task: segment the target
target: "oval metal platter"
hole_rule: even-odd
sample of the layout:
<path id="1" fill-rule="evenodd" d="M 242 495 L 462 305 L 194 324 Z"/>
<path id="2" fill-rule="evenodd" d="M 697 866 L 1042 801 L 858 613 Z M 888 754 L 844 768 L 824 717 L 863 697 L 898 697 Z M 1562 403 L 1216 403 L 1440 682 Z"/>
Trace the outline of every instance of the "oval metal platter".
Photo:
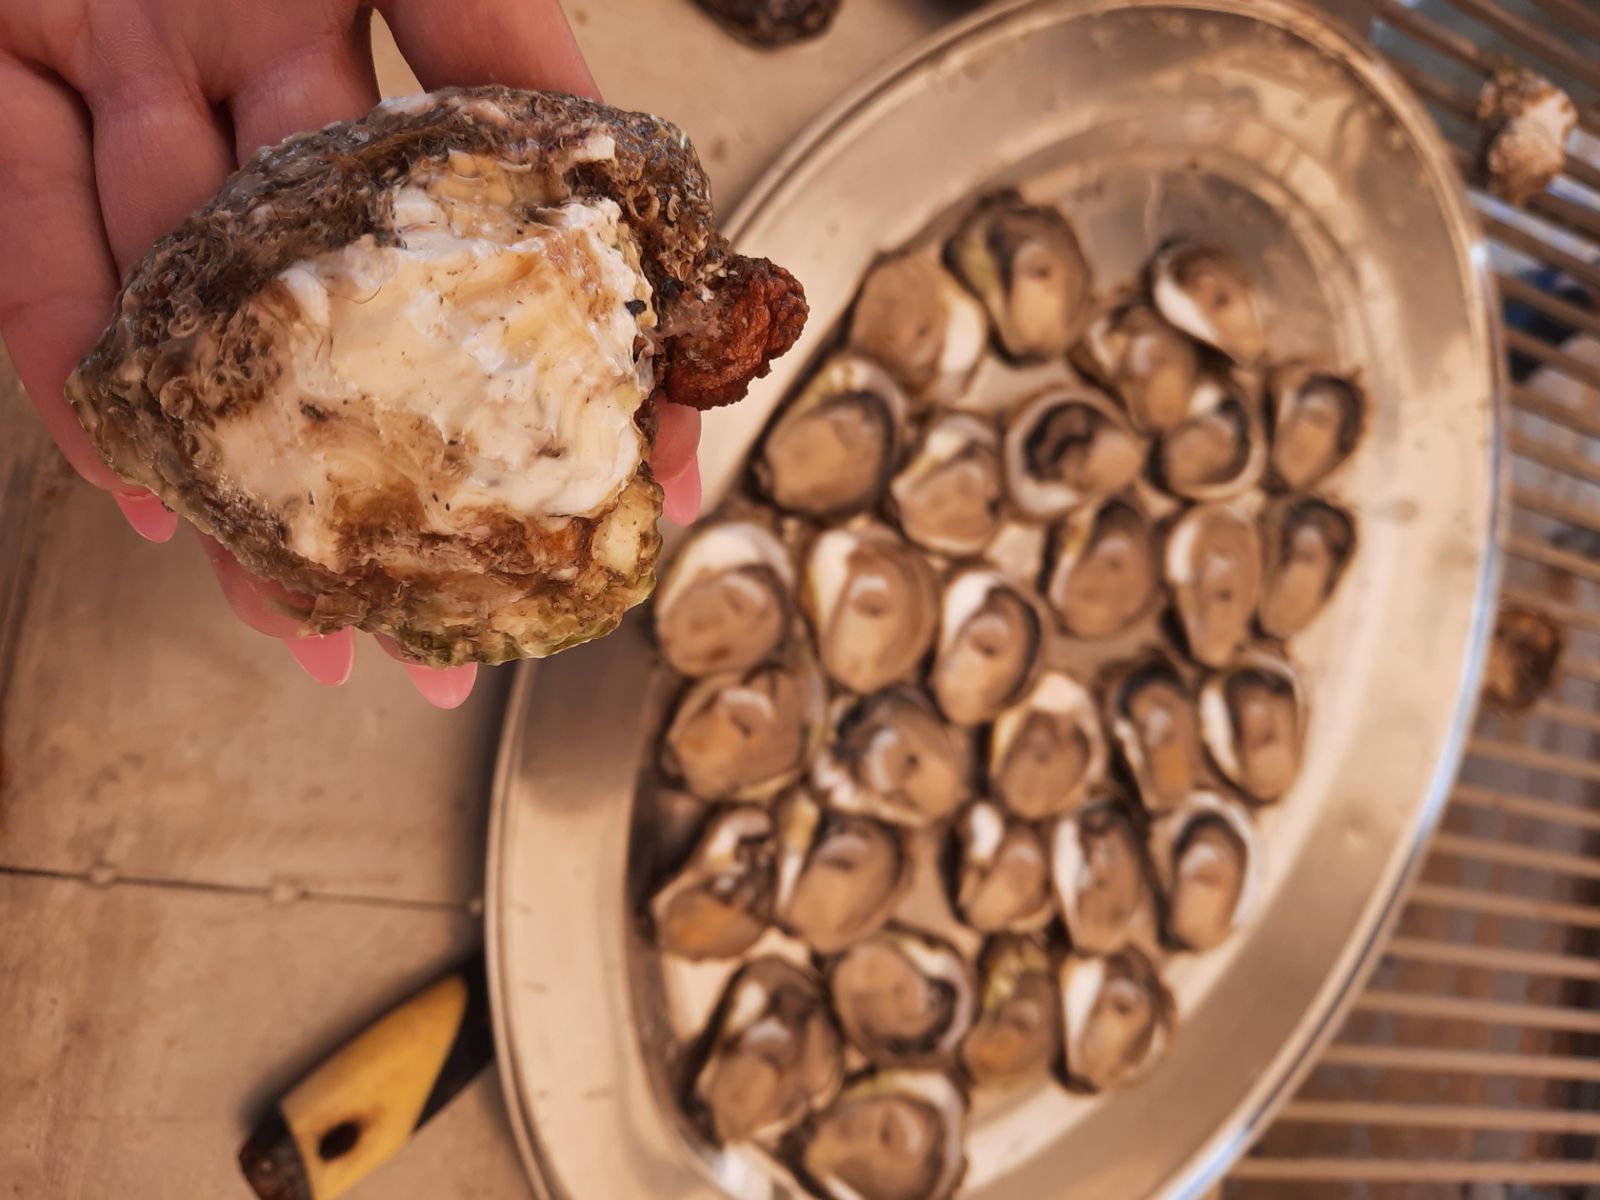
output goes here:
<path id="1" fill-rule="evenodd" d="M 710 503 L 734 485 L 770 413 L 836 331 L 864 268 L 880 251 L 942 231 L 976 191 L 1010 183 L 1062 205 L 1089 249 L 1101 282 L 1132 276 L 1160 241 L 1175 234 L 1217 239 L 1235 250 L 1260 281 L 1276 353 L 1325 353 L 1362 369 L 1373 400 L 1372 432 L 1339 487 L 1361 522 L 1363 547 L 1328 611 L 1292 647 L 1314 694 L 1305 768 L 1291 793 L 1264 817 L 1265 899 L 1254 922 L 1218 951 L 1171 968 L 1181 1025 L 1166 1059 L 1132 1087 L 1090 1100 L 1049 1089 L 973 1111 L 965 1196 L 977 1200 L 1196 1195 L 1217 1179 L 1303 1074 L 1365 977 L 1452 780 L 1473 706 L 1498 577 L 1500 349 L 1482 248 L 1451 161 L 1424 111 L 1368 51 L 1304 8 L 1271 0 L 1105 3 L 1034 0 L 989 8 L 946 31 L 835 107 L 764 178 L 731 224 L 740 249 L 785 263 L 804 279 L 813 310 L 806 338 L 742 404 L 707 416 L 701 462 Z M 634 804 L 671 686 L 650 642 L 646 612 L 603 642 L 520 671 L 501 749 L 489 859 L 489 960 L 502 1074 L 514 1132 L 537 1192 L 546 1197 L 773 1200 L 798 1194 L 751 1156 L 705 1144 L 676 1114 L 662 1062 L 683 1032 L 669 975 L 642 937 L 629 846 L 655 835 Z"/>

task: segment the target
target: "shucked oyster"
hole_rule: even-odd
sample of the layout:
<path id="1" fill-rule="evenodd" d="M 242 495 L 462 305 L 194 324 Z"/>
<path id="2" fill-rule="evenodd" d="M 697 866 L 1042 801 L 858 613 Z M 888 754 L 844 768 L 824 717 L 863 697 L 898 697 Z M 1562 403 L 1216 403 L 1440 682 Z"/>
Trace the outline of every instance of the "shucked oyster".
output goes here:
<path id="1" fill-rule="evenodd" d="M 801 1177 L 814 1192 L 831 1200 L 951 1200 L 966 1170 L 964 1131 L 967 1103 L 958 1086 L 942 1073 L 929 1071 L 878 1071 L 854 1079 L 830 1108 L 817 1116 L 796 1138 L 791 1151 Z"/>
<path id="2" fill-rule="evenodd" d="M 906 401 L 899 386 L 880 365 L 859 354 L 844 351 L 827 360 L 793 401 L 781 410 L 765 434 L 753 470 L 762 489 L 779 508 L 814 517 L 832 517 L 858 512 L 875 505 L 899 456 L 906 416 Z"/>
<path id="3" fill-rule="evenodd" d="M 693 1083 L 693 1093 L 719 1139 L 725 1142 L 772 1139 L 795 1127 L 811 1113 L 828 1105 L 839 1093 L 843 1080 L 843 1043 L 817 976 L 778 958 L 765 957 L 746 964 L 729 982 L 707 1031 Z"/>
<path id="4" fill-rule="evenodd" d="M 1138 950 L 1130 949 L 1109 957 L 1067 956 L 1061 967 L 1059 976 L 1063 1018 L 1062 1077 L 1069 1087 L 1094 1093 L 1130 1082 L 1160 1058 L 1173 1031 L 1175 1004 L 1151 961 Z"/>
<path id="5" fill-rule="evenodd" d="M 1323 500 L 1310 497 L 1289 497 L 1271 506 L 1264 517 L 1262 529 L 1265 553 L 1265 575 L 1257 619 L 1263 633 L 1276 638 L 1287 638 L 1303 629 L 1317 614 L 1333 592 L 1356 549 L 1355 520 L 1343 510 Z"/>
<path id="6" fill-rule="evenodd" d="M 1202 376 L 1191 395 L 1186 414 L 1159 437 L 1151 457 L 1150 474 L 1154 483 L 1176 496 L 1193 501 L 1214 501 L 1236 496 L 1252 487 L 1261 476 L 1266 458 L 1265 439 L 1255 409 L 1234 381 Z"/>
<path id="7" fill-rule="evenodd" d="M 989 779 L 994 795 L 1015 813 L 1026 820 L 1036 820 L 1070 811 L 1081 804 L 1090 787 L 1099 782 L 1106 770 L 1107 747 L 1093 700 L 1087 690 L 1063 672 L 1046 672 L 1039 677 L 1025 697 L 996 717 L 990 736 Z"/>
<path id="8" fill-rule="evenodd" d="M 955 556 L 971 555 L 983 549 L 999 525 L 1003 490 L 998 439 L 988 422 L 968 414 L 950 413 L 934 418 L 926 428 L 915 454 L 889 486 L 893 511 L 906 536 L 929 551 Z"/>
<path id="9" fill-rule="evenodd" d="M 1150 304 L 1140 301 L 1117 305 L 1097 318 L 1089 327 L 1074 359 L 1121 398 L 1135 428 L 1156 433 L 1171 427 L 1184 417 L 1200 374 L 1200 354 L 1194 341 L 1164 320 Z"/>
<path id="10" fill-rule="evenodd" d="M 778 922 L 821 954 L 833 954 L 880 929 L 909 879 L 909 863 L 897 831 L 872 819 L 826 810 L 802 788 L 787 796 L 778 809 L 779 860 L 776 905 Z"/>
<path id="11" fill-rule="evenodd" d="M 1298 361 L 1273 370 L 1268 383 L 1272 420 L 1270 465 L 1274 478 L 1291 490 L 1302 490 L 1316 483 L 1345 460 L 1355 448 L 1366 423 L 1367 396 L 1354 379 Z"/>
<path id="12" fill-rule="evenodd" d="M 1254 802 L 1271 802 L 1281 797 L 1295 779 L 1300 766 L 1307 718 L 1300 680 L 1288 662 L 1257 653 L 1208 679 L 1200 691 L 1199 708 L 1202 736 L 1213 761 L 1224 776 Z"/>
<path id="13" fill-rule="evenodd" d="M 1252 364 L 1265 353 L 1265 334 L 1252 282 L 1237 259 L 1219 247 L 1179 241 L 1162 249 L 1151 265 L 1151 292 L 1156 307 L 1169 324 L 1224 353 L 1240 364 Z"/>
<path id="14" fill-rule="evenodd" d="M 912 395 L 927 401 L 947 402 L 957 397 L 969 381 L 986 348 L 988 329 L 983 309 L 930 255 L 902 253 L 878 261 L 863 282 L 852 311 L 848 337 L 849 344 L 884 365 Z"/>
<path id="15" fill-rule="evenodd" d="M 948 816 L 970 796 L 972 770 L 970 736 L 945 722 L 922 692 L 907 688 L 880 693 L 850 705 L 840 714 L 830 747 L 816 759 L 812 773 L 814 785 L 841 811 L 858 812 L 901 825 L 922 827 Z"/>
<path id="16" fill-rule="evenodd" d="M 693 959 L 728 958 L 746 951 L 771 924 L 778 849 L 771 815 L 764 809 L 750 805 L 722 809 L 710 819 L 688 859 L 654 895 L 648 905 L 656 943 L 663 951 Z"/>
<path id="17" fill-rule="evenodd" d="M 1183 806 L 1158 820 L 1152 832 L 1152 856 L 1165 896 L 1165 927 L 1168 939 L 1181 948 L 1203 951 L 1218 945 L 1247 917 L 1254 902 L 1260 865 L 1257 835 L 1247 814 L 1237 803 L 1203 791 L 1190 797 Z"/>
<path id="18" fill-rule="evenodd" d="M 980 959 L 979 1013 L 959 1050 L 959 1060 L 968 1077 L 977 1085 L 1006 1084 L 1049 1070 L 1060 1052 L 1061 1026 L 1055 966 L 1049 952 L 1034 939 L 1006 934 L 990 941 Z"/>
<path id="19" fill-rule="evenodd" d="M 1153 945 L 1157 932 L 1156 900 L 1142 839 L 1123 804 L 1109 796 L 1055 822 L 1052 838 L 1053 874 L 1059 906 L 1074 950 L 1081 954 L 1110 954 L 1129 944 Z"/>
<path id="20" fill-rule="evenodd" d="M 832 963 L 827 976 L 840 1024 L 849 1040 L 877 1065 L 935 1065 L 948 1061 L 970 1026 L 974 1012 L 975 984 L 967 963 L 954 947 L 930 934 L 902 927 L 890 927 L 848 949 Z"/>
<path id="21" fill-rule="evenodd" d="M 1036 668 L 1044 635 L 1042 621 L 1033 601 L 998 572 L 974 567 L 958 573 L 946 584 L 941 603 L 938 642 L 929 675 L 929 689 L 944 714 L 957 725 L 970 726 L 988 721 L 1025 689 Z"/>
<path id="22" fill-rule="evenodd" d="M 793 566 L 784 547 L 770 532 L 753 522 L 722 522 L 703 527 L 679 553 L 656 594 L 653 607 L 657 639 L 665 658 L 680 673 L 698 676 L 722 670 L 743 670 L 768 657 L 782 642 L 788 627 L 795 585 Z"/>
<path id="23" fill-rule="evenodd" d="M 1261 589 L 1263 567 L 1261 542 L 1255 521 L 1242 506 L 1200 505 L 1183 514 L 1168 533 L 1165 555 L 1165 569 L 1173 606 L 1190 655 L 1204 666 L 1224 666 L 1248 638 Z"/>
<path id="24" fill-rule="evenodd" d="M 1146 442 L 1131 430 L 1107 398 L 1088 389 L 1051 390 L 1028 403 L 1007 422 L 1004 443 L 1005 478 L 1012 498 L 1024 514 L 1042 520 L 1057 518 L 1088 501 L 1098 500 L 1122 489 L 1138 476 L 1146 455 Z"/>
<path id="25" fill-rule="evenodd" d="M 982 933 L 1037 931 L 1055 917 L 1051 885 L 1050 857 L 1044 841 L 1035 827 L 1011 816 L 994 803 L 979 800 L 961 813 L 952 826 L 944 864 L 945 881 L 953 909 L 968 926 Z"/>
<path id="26" fill-rule="evenodd" d="M 932 641 L 939 613 L 934 577 L 924 558 L 886 527 L 871 525 L 859 528 L 835 528 L 821 534 L 812 545 L 806 564 L 804 598 L 824 668 L 837 683 L 859 693 L 871 693 L 905 678 L 922 659 Z"/>
<path id="27" fill-rule="evenodd" d="M 823 683 L 809 662 L 772 662 L 744 672 L 729 672 L 705 677 L 685 692 L 664 737 L 661 760 L 668 773 L 682 779 L 694 794 L 706 800 L 757 799 L 772 795 L 800 775 L 824 730 L 826 697 Z"/>
<path id="28" fill-rule="evenodd" d="M 1103 639 L 1122 631 L 1150 608 L 1156 597 L 1159 573 L 1152 531 L 1144 514 L 1131 504 L 1115 498 L 1099 506 L 1075 512 L 1057 527 L 1045 591 L 1050 605 L 1069 634 L 1086 639 Z"/>
<path id="29" fill-rule="evenodd" d="M 1196 705 L 1181 677 L 1166 658 L 1153 656 L 1124 665 L 1113 672 L 1106 691 L 1108 717 L 1114 738 L 1138 786 L 1141 801 L 1148 813 L 1161 814 L 1183 802 L 1201 781 L 1206 762 Z"/>
<path id="30" fill-rule="evenodd" d="M 661 494 L 645 466 L 652 434 L 651 394 L 703 408 L 732 401 L 798 336 L 806 311 L 799 285 L 770 262 L 734 256 L 715 229 L 704 174 L 682 134 L 662 121 L 573 97 L 488 87 L 386 101 L 369 114 L 263 150 L 135 267 L 117 302 L 115 320 L 67 386 L 77 414 L 107 462 L 228 547 L 248 570 L 305 597 L 306 629 L 321 633 L 352 625 L 394 637 L 409 660 L 435 665 L 544 655 L 608 632 L 652 587 Z"/>
<path id="31" fill-rule="evenodd" d="M 1002 191 L 981 200 L 946 248 L 952 268 L 987 307 L 997 341 L 1007 355 L 1018 361 L 1038 361 L 1064 355 L 1077 339 L 1090 316 L 1092 301 L 1092 272 L 1072 227 L 1056 208 L 1026 204 L 1015 191 Z"/>

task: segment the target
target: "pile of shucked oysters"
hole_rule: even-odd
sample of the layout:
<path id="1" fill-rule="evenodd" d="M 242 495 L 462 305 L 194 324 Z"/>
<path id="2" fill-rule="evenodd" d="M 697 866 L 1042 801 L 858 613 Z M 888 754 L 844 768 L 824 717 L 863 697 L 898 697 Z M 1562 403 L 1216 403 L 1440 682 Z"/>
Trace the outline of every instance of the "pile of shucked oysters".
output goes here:
<path id="1" fill-rule="evenodd" d="M 965 1170 L 964 1127 L 973 1090 L 1056 1085 L 1084 1093 L 1120 1086 L 1152 1065 L 1174 1033 L 1175 1007 L 1161 974 L 1171 956 L 1216 948 L 1251 914 L 1262 856 L 1253 813 L 1288 792 L 1301 760 L 1308 701 L 1285 644 L 1319 615 L 1357 546 L 1354 517 L 1318 490 L 1357 447 L 1367 414 L 1360 381 L 1321 363 L 1272 361 L 1255 284 L 1226 248 L 1178 240 L 1161 247 L 1140 281 L 1099 299 L 1083 247 L 1063 214 L 1007 191 L 980 200 L 947 243 L 884 256 L 867 271 L 838 344 L 776 413 L 751 455 L 747 482 L 679 551 L 653 602 L 660 653 L 684 681 L 659 739 L 660 790 L 700 814 L 685 852 L 649 884 L 645 927 L 663 956 L 731 962 L 721 1001 L 675 1067 L 685 1114 L 712 1140 L 756 1145 L 815 1194 L 840 1200 L 935 1200 L 955 1194 Z"/>

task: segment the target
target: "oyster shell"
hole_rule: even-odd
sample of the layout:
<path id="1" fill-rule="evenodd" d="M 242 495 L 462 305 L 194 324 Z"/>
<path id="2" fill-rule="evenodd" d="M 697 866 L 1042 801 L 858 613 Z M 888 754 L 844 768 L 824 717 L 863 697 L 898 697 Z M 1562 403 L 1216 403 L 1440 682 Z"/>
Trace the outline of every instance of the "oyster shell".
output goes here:
<path id="1" fill-rule="evenodd" d="M 807 311 L 799 284 L 770 262 L 732 255 L 714 223 L 707 180 L 684 134 L 664 121 L 573 96 L 478 86 L 386 101 L 364 115 L 295 136 L 254 156 L 130 270 L 107 329 L 67 383 L 67 396 L 94 446 L 121 479 L 154 492 L 260 578 L 304 598 L 304 632 L 323 634 L 351 626 L 389 636 L 407 661 L 437 666 L 547 655 L 607 633 L 653 589 L 662 493 L 649 474 L 651 394 L 703 408 L 734 401 L 799 334 Z"/>
<path id="2" fill-rule="evenodd" d="M 1301 760 L 1306 723 L 1304 698 L 1298 675 L 1285 661 L 1256 653 L 1207 679 L 1200 691 L 1199 712 L 1202 735 L 1211 758 L 1223 776 L 1253 801 L 1264 803 L 1280 798 L 1296 778 Z"/>
<path id="3" fill-rule="evenodd" d="M 908 251 L 883 258 L 868 273 L 854 302 L 848 334 L 849 344 L 882 364 L 912 396 L 931 402 L 951 402 L 965 389 L 985 351 L 989 327 L 982 307 L 931 256 Z"/>
<path id="4" fill-rule="evenodd" d="M 1153 534 L 1144 513 L 1130 503 L 1114 498 L 1095 508 L 1078 511 L 1057 527 L 1045 590 L 1047 600 L 1068 633 L 1084 639 L 1101 639 L 1121 632 L 1143 615 L 1156 600 L 1159 569 Z"/>
<path id="5" fill-rule="evenodd" d="M 774 915 L 781 925 L 821 954 L 833 954 L 880 929 L 909 881 L 910 870 L 905 849 L 895 829 L 865 817 L 828 811 L 801 789 L 785 798 L 777 813 L 779 854 Z"/>
<path id="6" fill-rule="evenodd" d="M 809 1123 L 790 1152 L 802 1178 L 813 1192 L 830 1200 L 952 1200 L 966 1171 L 964 1132 L 967 1104 L 958 1086 L 941 1072 L 879 1071 L 853 1079 L 835 1103 Z"/>
<path id="7" fill-rule="evenodd" d="M 1092 696 L 1084 687 L 1065 673 L 1054 671 L 1041 674 L 1027 695 L 995 717 L 989 743 L 989 778 L 991 790 L 1012 812 L 1029 821 L 1072 811 L 1105 775 L 1108 756 L 1106 742 Z"/>
<path id="8" fill-rule="evenodd" d="M 1154 434 L 1170 428 L 1184 418 L 1201 371 L 1200 353 L 1194 341 L 1163 319 L 1153 306 L 1141 299 L 1116 305 L 1100 315 L 1090 325 L 1074 358 L 1121 400 L 1135 429 Z"/>
<path id="9" fill-rule="evenodd" d="M 1266 457 L 1265 438 L 1252 403 L 1234 382 L 1207 375 L 1197 384 L 1184 417 L 1158 437 L 1149 465 L 1150 478 L 1162 489 L 1182 498 L 1202 502 L 1231 498 L 1253 487 L 1261 477 Z"/>
<path id="10" fill-rule="evenodd" d="M 655 940 L 662 951 L 692 959 L 730 958 L 750 948 L 768 928 L 771 920 L 778 852 L 773 817 L 765 809 L 748 805 L 721 809 L 712 815 L 687 861 L 654 893 L 647 906 Z"/>
<path id="11" fill-rule="evenodd" d="M 828 359 L 795 398 L 779 411 L 763 438 L 753 468 L 760 489 L 780 509 L 813 517 L 837 517 L 859 512 L 876 504 L 898 460 L 907 419 L 907 401 L 900 387 L 882 366 L 862 355 L 844 350 Z"/>
<path id="12" fill-rule="evenodd" d="M 700 1049 L 691 1090 L 717 1138 L 725 1143 L 774 1139 L 799 1125 L 811 1113 L 826 1107 L 838 1096 L 844 1080 L 843 1039 L 829 1009 L 821 982 L 813 973 L 770 955 L 745 964 L 730 980 L 711 1019 Z"/>
<path id="13" fill-rule="evenodd" d="M 1136 783 L 1144 808 L 1153 815 L 1167 812 L 1184 801 L 1203 779 L 1205 755 L 1195 701 L 1173 665 L 1161 656 L 1149 656 L 1114 671 L 1106 693 L 1111 731 Z"/>
<path id="14" fill-rule="evenodd" d="M 946 583 L 942 599 L 939 635 L 929 678 L 929 690 L 946 717 L 957 725 L 970 726 L 988 721 L 1025 689 L 1036 667 L 1044 635 L 1041 618 L 1032 600 L 998 572 L 979 567 L 959 572 Z"/>
<path id="15" fill-rule="evenodd" d="M 946 253 L 953 270 L 985 305 L 999 346 L 1008 357 L 1025 363 L 1063 356 L 1080 335 L 1091 314 L 1093 274 L 1070 223 L 1056 208 L 1026 204 L 1015 191 L 1003 191 L 981 200 L 948 245 Z"/>
<path id="16" fill-rule="evenodd" d="M 1088 389 L 1069 388 L 1046 392 L 1027 403 L 1007 422 L 1004 437 L 1004 461 L 1007 487 L 1017 508 L 1030 517 L 1046 521 L 1061 516 L 1088 501 L 1097 500 L 1123 489 L 1138 476 L 1148 451 L 1145 441 L 1130 428 L 1108 399 Z"/>
<path id="17" fill-rule="evenodd" d="M 1219 668 L 1229 662 L 1248 639 L 1260 595 L 1263 569 L 1261 540 L 1256 523 L 1242 504 L 1197 506 L 1181 516 L 1169 531 L 1165 551 L 1165 569 L 1174 612 L 1190 656 L 1203 665 Z"/>
<path id="18" fill-rule="evenodd" d="M 933 935 L 903 927 L 890 927 L 851 946 L 830 964 L 827 977 L 840 1025 L 849 1041 L 878 1066 L 927 1066 L 949 1061 L 974 1016 L 976 990 L 970 967 L 955 947 Z"/>
<path id="19" fill-rule="evenodd" d="M 769 531 L 752 522 L 718 522 L 699 530 L 675 558 L 655 596 L 653 611 L 658 645 L 669 664 L 683 675 L 700 676 L 720 671 L 748 669 L 775 652 L 786 636 L 792 612 L 795 572 L 785 548 Z"/>
<path id="20" fill-rule="evenodd" d="M 951 413 L 935 417 L 928 425 L 909 463 L 890 483 L 891 509 L 908 539 L 933 552 L 955 556 L 975 554 L 990 540 L 999 524 L 1003 493 L 998 438 L 989 422 L 967 414 Z"/>
<path id="21" fill-rule="evenodd" d="M 1041 929 L 1054 918 L 1050 857 L 1043 839 L 1032 825 L 1022 822 L 988 801 L 978 801 L 962 812 L 953 824 L 943 866 L 947 891 L 954 911 L 966 925 L 982 933 L 1029 932 Z"/>
<path id="22" fill-rule="evenodd" d="M 1300 361 L 1276 368 L 1269 376 L 1267 387 L 1272 423 L 1269 464 L 1275 481 L 1292 490 L 1303 490 L 1316 484 L 1347 459 L 1357 445 L 1365 426 L 1368 403 L 1364 391 L 1354 379 Z"/>
<path id="23" fill-rule="evenodd" d="M 1549 80 L 1526 68 L 1506 66 L 1497 69 L 1480 91 L 1476 114 L 1479 124 L 1478 168 L 1495 194 L 1515 205 L 1526 205 L 1544 192 L 1565 167 L 1567 142 L 1580 119 L 1574 100 Z"/>
<path id="24" fill-rule="evenodd" d="M 1211 792 L 1196 792 L 1182 806 L 1156 821 L 1151 834 L 1151 853 L 1165 897 L 1165 929 L 1168 940 L 1180 948 L 1198 951 L 1209 950 L 1224 941 L 1248 916 L 1255 902 L 1260 868 L 1258 837 L 1248 815 L 1240 805 Z"/>
<path id="25" fill-rule="evenodd" d="M 1483 686 L 1485 697 L 1508 713 L 1516 716 L 1529 711 L 1552 685 L 1566 642 L 1566 634 L 1561 624 L 1548 615 L 1525 607 L 1505 607 L 1498 615 L 1485 673 Z"/>
<path id="26" fill-rule="evenodd" d="M 920 691 L 904 688 L 880 693 L 851 704 L 839 715 L 832 744 L 813 764 L 813 782 L 837 810 L 861 813 L 901 825 L 920 827 L 939 820 L 954 812 L 971 794 L 972 756 L 969 736 L 947 724 Z"/>
<path id="27" fill-rule="evenodd" d="M 831 26 L 842 0 L 696 0 L 697 4 L 733 36 L 754 46 L 769 50 L 818 37 Z"/>
<path id="28" fill-rule="evenodd" d="M 1063 1081 L 1074 1090 L 1098 1092 L 1130 1082 L 1156 1062 L 1164 1052 L 1175 1022 L 1175 1006 L 1152 961 L 1138 950 L 1130 949 L 1108 957 L 1068 956 L 1061 965 L 1059 979 L 1063 1018 Z"/>
<path id="29" fill-rule="evenodd" d="M 1256 622 L 1267 636 L 1283 639 L 1301 631 L 1317 615 L 1335 589 L 1356 548 L 1356 530 L 1353 518 L 1337 506 L 1316 498 L 1306 497 L 1281 500 L 1267 510 L 1262 527 L 1265 555 L 1264 580 Z"/>
<path id="30" fill-rule="evenodd" d="M 742 672 L 724 672 L 704 678 L 690 687 L 679 701 L 662 746 L 662 763 L 668 774 L 681 779 L 694 794 L 706 800 L 758 799 L 770 796 L 800 776 L 820 739 L 825 721 L 826 687 L 809 661 L 767 663 Z"/>
<path id="31" fill-rule="evenodd" d="M 959 1059 L 966 1076 L 977 1086 L 1010 1084 L 1048 1071 L 1059 1057 L 1062 1031 L 1055 965 L 1048 951 L 1032 938 L 1004 934 L 991 940 L 980 957 L 979 1013 L 959 1049 Z"/>
<path id="32" fill-rule="evenodd" d="M 1155 945 L 1158 929 L 1156 899 L 1143 841 L 1123 803 L 1108 795 L 1055 822 L 1051 834 L 1052 876 L 1059 906 L 1074 952 L 1089 955 L 1111 954 L 1132 943 L 1147 946 Z"/>
<path id="33" fill-rule="evenodd" d="M 803 597 L 816 634 L 821 661 L 830 678 L 857 693 L 872 693 L 910 675 L 932 643 L 938 617 L 937 587 L 932 571 L 922 556 L 885 526 L 868 525 L 857 528 L 835 528 L 822 533 L 813 543 L 807 560 Z"/>
<path id="34" fill-rule="evenodd" d="M 1159 251 L 1151 266 L 1151 295 L 1159 314 L 1174 327 L 1219 350 L 1239 364 L 1252 364 L 1265 355 L 1265 334 L 1253 283 L 1238 260 L 1230 253 L 1215 246 L 1190 242 L 1176 242 Z"/>

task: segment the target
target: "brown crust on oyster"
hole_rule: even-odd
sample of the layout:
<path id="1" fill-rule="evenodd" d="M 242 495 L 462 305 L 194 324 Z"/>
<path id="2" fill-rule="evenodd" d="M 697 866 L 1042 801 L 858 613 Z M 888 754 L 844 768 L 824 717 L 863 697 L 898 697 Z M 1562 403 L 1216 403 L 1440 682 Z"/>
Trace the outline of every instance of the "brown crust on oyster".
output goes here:
<path id="1" fill-rule="evenodd" d="M 821 35 L 829 28 L 839 8 L 841 0 L 696 0 L 697 4 L 732 35 L 757 47 L 772 49 Z"/>
<path id="2" fill-rule="evenodd" d="M 313 562 L 286 547 L 281 519 L 256 499 L 197 465 L 196 432 L 225 414 L 196 402 L 198 378 L 233 405 L 252 405 L 274 384 L 259 323 L 248 306 L 285 267 L 370 235 L 381 245 L 395 242 L 392 190 L 414 167 L 461 151 L 528 166 L 553 200 L 607 198 L 618 203 L 654 294 L 664 394 L 698 408 L 730 402 L 797 336 L 806 311 L 799 284 L 771 263 L 734 256 L 715 226 L 706 175 L 682 132 L 659 119 L 570 96 L 482 86 L 381 105 L 368 114 L 267 148 L 233 174 L 213 199 L 157 243 L 135 268 L 118 298 L 115 320 L 71 378 L 67 393 L 96 447 L 123 479 L 147 488 L 222 543 L 253 573 L 306 596 L 306 631 L 327 632 L 350 625 L 393 636 L 409 660 L 436 665 L 543 655 L 609 632 L 653 587 L 661 497 L 647 470 L 639 470 L 609 511 L 545 522 L 494 512 L 469 533 L 425 533 L 415 497 L 397 487 L 340 499 L 342 571 Z M 379 545 L 415 562 L 400 570 L 371 553 Z M 653 408 L 646 404 L 637 419 L 648 440 L 653 433 Z M 615 152 L 594 156 L 594 138 L 609 138 Z"/>

